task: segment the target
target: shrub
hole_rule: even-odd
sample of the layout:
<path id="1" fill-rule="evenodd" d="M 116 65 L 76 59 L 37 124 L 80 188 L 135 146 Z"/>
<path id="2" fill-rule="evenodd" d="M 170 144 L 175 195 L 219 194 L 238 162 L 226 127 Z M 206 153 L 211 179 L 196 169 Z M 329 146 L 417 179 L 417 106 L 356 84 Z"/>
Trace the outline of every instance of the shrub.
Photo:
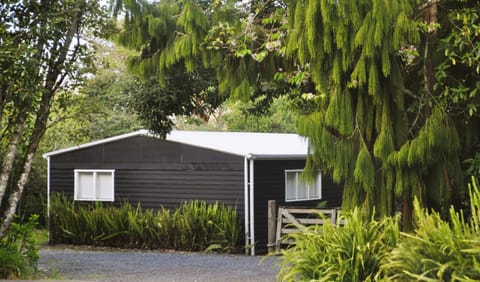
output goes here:
<path id="1" fill-rule="evenodd" d="M 206 249 L 213 244 L 223 251 L 235 251 L 243 235 L 240 222 L 235 209 L 227 206 L 196 201 L 182 204 L 175 212 L 162 208 L 158 210 L 143 210 L 139 204 L 136 208 L 125 202 L 118 208 L 111 206 L 105 206 L 101 203 L 86 204 L 72 201 L 63 196 L 57 195 L 51 198 L 51 233 L 52 243 L 62 243 L 88 245 L 151 249 L 166 249 L 189 250 L 197 251 Z"/>
<path id="2" fill-rule="evenodd" d="M 295 244 L 282 252 L 283 256 L 279 277 L 284 281 L 307 281 L 311 280 L 326 281 L 372 281 L 380 266 L 381 262 L 397 243 L 399 236 L 399 230 L 397 218 L 386 218 L 380 221 L 365 217 L 358 208 L 343 215 L 345 222 L 344 226 L 335 225 L 326 220 L 324 226 L 309 226 L 303 233 L 294 233 L 288 236 L 295 240 Z"/>
<path id="3" fill-rule="evenodd" d="M 175 226 L 174 245 L 176 249 L 204 250 L 213 245 L 217 246 L 216 250 L 220 249 L 227 252 L 236 250 L 242 235 L 239 219 L 237 215 L 236 210 L 215 204 L 206 204 L 205 202 L 193 201 L 194 202 L 184 203 L 173 215 L 173 226 Z"/>
<path id="4" fill-rule="evenodd" d="M 394 249 L 386 262 L 382 267 L 383 280 L 388 281 L 476 281 L 480 281 L 480 193 L 475 180 L 470 188 L 470 198 L 471 216 L 470 220 L 465 220 L 462 212 L 457 212 L 451 207 L 449 222 L 444 221 L 438 213 L 434 212 L 430 213 L 420 208 L 418 201 L 414 202 L 416 222 L 417 227 L 414 234 L 402 233 L 402 239 L 397 248 Z"/>
<path id="5" fill-rule="evenodd" d="M 24 278 L 28 277 L 35 272 L 37 264 L 39 259 L 38 252 L 33 235 L 36 226 L 38 221 L 38 215 L 32 215 L 29 219 L 27 223 L 12 223 L 7 236 L 0 241 L 0 278 L 6 278 L 10 279 L 15 278 Z"/>

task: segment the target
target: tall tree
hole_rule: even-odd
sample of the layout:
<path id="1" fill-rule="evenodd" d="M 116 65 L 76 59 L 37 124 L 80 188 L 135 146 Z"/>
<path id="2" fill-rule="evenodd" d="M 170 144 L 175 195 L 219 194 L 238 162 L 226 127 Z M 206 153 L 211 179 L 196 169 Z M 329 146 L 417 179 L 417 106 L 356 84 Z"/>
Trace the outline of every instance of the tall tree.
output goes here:
<path id="1" fill-rule="evenodd" d="M 92 36 L 96 36 L 107 30 L 108 17 L 97 1 L 56 1 L 44 0 L 42 1 L 3 1 L 0 5 L 0 61 L 2 72 L 0 80 L 0 112 L 2 131 L 0 143 L 2 154 L 2 169 L 0 173 L 0 238 L 4 237 L 13 219 L 19 201 L 30 174 L 34 157 L 46 128 L 53 99 L 60 92 L 76 86 L 84 75 L 92 70 L 92 58 L 86 38 L 87 32 Z"/>
<path id="2" fill-rule="evenodd" d="M 149 92 L 156 95 L 140 95 L 141 98 L 148 98 L 151 102 L 156 100 L 157 111 L 152 109 L 152 103 L 144 104 L 145 108 L 139 111 L 147 114 L 143 117 L 152 129 L 163 135 L 174 125 L 169 119 L 169 114 L 192 114 L 191 106 L 185 107 L 188 103 L 207 105 L 207 109 L 215 108 L 224 98 L 229 97 L 245 100 L 262 96 L 268 97 L 266 105 L 272 101 L 271 94 L 277 95 L 286 93 L 285 88 L 290 85 L 284 83 L 274 84 L 270 82 L 277 70 L 274 63 L 274 57 L 267 50 L 273 51 L 280 48 L 281 33 L 270 35 L 265 30 L 274 31 L 280 28 L 281 13 L 270 15 L 281 1 L 254 1 L 255 3 L 240 2 L 234 0 L 220 1 L 163 0 L 158 2 L 142 1 L 114 1 L 113 9 L 115 14 L 123 11 L 124 16 L 122 32 L 118 35 L 117 40 L 122 45 L 139 51 L 140 55 L 131 57 L 127 64 L 131 71 L 141 75 L 147 81 L 159 80 L 158 90 Z M 190 90 L 180 92 L 175 89 L 179 85 Z M 180 76 L 185 77 L 186 85 L 177 82 Z M 254 24 L 265 19 L 264 26 Z M 167 108 L 158 106 L 167 104 L 172 106 Z M 208 89 L 201 89 L 203 83 Z M 218 96 L 214 99 L 212 93 Z M 251 16 L 252 11 L 256 16 Z"/>
<path id="3" fill-rule="evenodd" d="M 147 66 L 158 65 L 160 76 L 174 64 L 183 63 L 190 72 L 199 60 L 207 67 L 215 69 L 220 93 L 227 93 L 232 97 L 249 97 L 275 80 L 283 80 L 292 84 L 287 93 L 306 98 L 305 116 L 299 128 L 300 133 L 309 137 L 312 153 L 307 166 L 309 171 L 320 169 L 332 175 L 334 180 L 345 185 L 343 205 L 347 210 L 355 206 L 363 206 L 379 215 L 389 215 L 398 210 L 403 211 L 405 225 L 410 222 L 412 199 L 417 196 L 422 205 L 446 211 L 450 204 L 461 204 L 465 195 L 462 166 L 462 161 L 472 156 L 478 145 L 478 83 L 478 27 L 479 2 L 471 0 L 425 1 L 410 0 L 388 1 L 378 0 L 356 1 L 307 0 L 271 1 L 220 1 L 204 2 L 189 0 L 170 0 L 151 5 L 175 5 L 171 15 L 148 16 L 127 5 L 129 21 L 123 36 L 136 36 L 138 45 L 156 55 L 138 59 L 140 69 L 149 70 Z M 167 23 L 169 19 L 174 30 L 167 34 L 154 27 L 154 22 Z"/>
<path id="4" fill-rule="evenodd" d="M 422 204 L 445 212 L 451 204 L 461 205 L 465 195 L 461 163 L 473 142 L 478 144 L 478 139 L 466 136 L 462 132 L 478 132 L 478 116 L 458 115 L 465 110 L 463 105 L 449 98 L 445 99 L 448 82 L 442 90 L 441 81 L 437 81 L 438 66 L 447 59 L 443 56 L 448 37 L 459 32 L 449 23 L 449 15 L 455 14 L 457 6 L 475 6 L 476 12 L 480 11 L 477 1 L 371 1 L 358 2 L 344 1 L 305 1 L 291 2 L 289 38 L 287 45 L 288 54 L 302 58 L 301 63 L 311 65 L 312 78 L 321 93 L 327 93 L 320 101 L 317 111 L 304 120 L 301 132 L 310 137 L 314 150 L 310 165 L 331 171 L 335 180 L 345 182 L 343 206 L 349 208 L 360 205 L 376 208 L 377 214 L 388 215 L 399 209 L 403 212 L 405 225 L 410 222 L 412 198 L 417 197 Z M 444 70 L 448 80 L 460 76 L 464 85 L 474 83 L 469 72 Z M 478 99 L 469 101 L 478 104 Z"/>

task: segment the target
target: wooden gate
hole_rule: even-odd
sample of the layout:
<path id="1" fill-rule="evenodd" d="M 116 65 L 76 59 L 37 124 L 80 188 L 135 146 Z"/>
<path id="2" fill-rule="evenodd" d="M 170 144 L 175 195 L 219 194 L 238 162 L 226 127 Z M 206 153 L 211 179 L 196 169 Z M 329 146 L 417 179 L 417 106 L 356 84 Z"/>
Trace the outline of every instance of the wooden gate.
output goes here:
<path id="1" fill-rule="evenodd" d="M 326 220 L 327 220 L 335 224 L 343 224 L 343 222 L 337 222 L 337 216 L 340 210 L 334 209 L 324 209 L 302 208 L 283 208 L 278 208 L 276 228 L 275 245 L 275 252 L 279 251 L 282 244 L 290 244 L 295 243 L 290 239 L 284 239 L 284 235 L 296 232 L 302 232 L 308 225 L 323 225 Z M 323 213 L 323 217 L 318 215 Z"/>

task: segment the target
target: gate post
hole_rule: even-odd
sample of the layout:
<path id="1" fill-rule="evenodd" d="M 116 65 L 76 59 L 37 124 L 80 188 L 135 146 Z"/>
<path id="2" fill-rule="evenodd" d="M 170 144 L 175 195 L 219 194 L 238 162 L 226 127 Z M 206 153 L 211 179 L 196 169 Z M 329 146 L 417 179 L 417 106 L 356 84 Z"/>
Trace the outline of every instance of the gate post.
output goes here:
<path id="1" fill-rule="evenodd" d="M 268 253 L 272 253 L 275 251 L 276 239 L 276 234 L 277 214 L 277 210 L 276 201 L 274 200 L 269 200 L 268 203 L 268 241 L 267 245 L 268 249 Z"/>

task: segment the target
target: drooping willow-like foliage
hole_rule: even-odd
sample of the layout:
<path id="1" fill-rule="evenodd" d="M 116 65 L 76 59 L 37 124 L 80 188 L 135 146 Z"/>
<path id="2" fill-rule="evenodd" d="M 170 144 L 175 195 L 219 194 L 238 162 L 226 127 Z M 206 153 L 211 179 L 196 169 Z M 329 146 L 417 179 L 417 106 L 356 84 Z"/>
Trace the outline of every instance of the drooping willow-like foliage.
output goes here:
<path id="1" fill-rule="evenodd" d="M 141 56 L 131 62 L 138 72 L 157 72 L 162 82 L 166 69 L 182 63 L 189 72 L 200 65 L 215 70 L 219 92 L 234 98 L 249 98 L 260 88 L 276 89 L 271 85 L 281 80 L 294 86 L 285 93 L 309 98 L 307 111 L 299 126 L 299 133 L 310 138 L 311 152 L 306 171 L 322 170 L 344 186 L 343 205 L 347 210 L 360 205 L 383 216 L 402 210 L 405 224 L 410 221 L 413 196 L 417 197 L 422 205 L 446 211 L 450 204 L 461 204 L 465 195 L 462 171 L 462 161 L 472 155 L 474 149 L 480 142 L 478 136 L 478 117 L 474 113 L 478 102 L 475 78 L 479 73 L 466 75 L 478 69 L 477 50 L 478 1 L 460 0 L 439 1 L 405 0 L 392 1 L 378 0 L 348 1 L 344 0 L 224 1 L 164 0 L 156 3 L 125 1 L 128 21 L 120 36 L 120 41 L 142 50 Z M 461 109 L 468 104 L 469 117 Z M 313 86 L 304 91 L 307 84 Z"/>
<path id="2" fill-rule="evenodd" d="M 437 39 L 430 30 L 423 32 L 419 29 L 419 20 L 430 20 L 430 28 L 435 29 L 436 21 L 431 18 L 432 9 L 438 9 L 437 4 L 424 6 L 424 14 L 415 13 L 422 6 L 416 1 L 405 0 L 399 1 L 352 1 L 307 0 L 290 2 L 289 31 L 287 55 L 298 58 L 302 64 L 310 64 L 312 79 L 317 84 L 318 93 L 325 93 L 315 113 L 305 118 L 300 126 L 301 133 L 309 137 L 313 150 L 309 166 L 331 172 L 335 181 L 344 183 L 343 206 L 348 209 L 361 205 L 377 210 L 380 215 L 387 215 L 399 209 L 398 201 L 403 201 L 404 212 L 408 215 L 411 208 L 410 203 L 415 195 L 422 203 L 446 209 L 462 184 L 459 154 L 460 143 L 456 127 L 443 103 L 435 101 L 425 87 L 431 69 L 421 68 L 413 75 L 416 64 L 428 64 L 432 57 L 428 52 L 432 52 L 428 45 L 435 44 Z M 423 57 L 415 56 L 409 63 L 407 51 L 425 52 Z M 419 110 L 415 115 L 411 111 L 415 106 Z M 428 105 L 417 105 L 425 101 Z"/>

